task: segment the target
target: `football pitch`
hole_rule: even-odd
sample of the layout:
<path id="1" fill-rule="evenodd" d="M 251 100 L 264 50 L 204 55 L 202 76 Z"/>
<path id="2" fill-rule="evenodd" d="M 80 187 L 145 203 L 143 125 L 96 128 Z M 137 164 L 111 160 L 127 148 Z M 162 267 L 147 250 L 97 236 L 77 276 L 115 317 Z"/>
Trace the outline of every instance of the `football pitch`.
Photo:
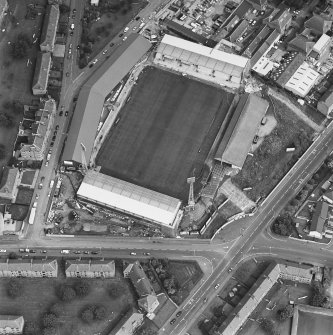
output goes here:
<path id="1" fill-rule="evenodd" d="M 226 114 L 234 95 L 218 88 L 149 66 L 141 74 L 136 85 L 132 89 L 130 96 L 120 113 L 120 120 L 111 130 L 104 142 L 98 154 L 96 162 L 101 168 L 100 172 L 183 200 L 187 199 L 189 187 L 187 183 L 187 177 L 196 176 L 199 183 L 205 160 Z"/>

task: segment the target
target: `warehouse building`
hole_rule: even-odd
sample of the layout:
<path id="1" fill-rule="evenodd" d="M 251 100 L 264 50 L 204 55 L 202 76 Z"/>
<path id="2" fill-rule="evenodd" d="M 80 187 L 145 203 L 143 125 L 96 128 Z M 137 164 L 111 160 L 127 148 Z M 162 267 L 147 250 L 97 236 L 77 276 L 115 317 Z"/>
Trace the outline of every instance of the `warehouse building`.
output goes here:
<path id="1" fill-rule="evenodd" d="M 254 138 L 256 134 L 261 121 L 265 114 L 269 106 L 267 101 L 253 94 L 244 94 L 240 99 L 229 125 L 228 129 L 221 142 L 215 155 L 215 160 L 225 163 L 230 164 L 233 168 L 242 169 Z"/>
<path id="2" fill-rule="evenodd" d="M 169 35 L 165 35 L 162 40 L 156 52 L 155 62 L 161 66 L 180 72 L 184 75 L 189 75 L 215 83 L 224 86 L 235 88 L 239 87 L 244 76 L 248 73 L 249 67 L 249 60 L 244 57 L 214 49 Z"/>
<path id="3" fill-rule="evenodd" d="M 63 160 L 70 161 L 82 162 L 82 147 L 84 147 L 84 155 L 88 164 L 92 151 L 105 98 L 130 71 L 135 65 L 147 52 L 152 45 L 145 38 L 138 34 L 131 34 L 124 43 L 115 50 L 110 56 L 93 74 L 83 86 L 79 95 L 67 139 L 63 155 Z"/>
<path id="4" fill-rule="evenodd" d="M 86 172 L 86 174 L 80 187 L 77 193 L 78 198 L 89 203 L 93 203 L 140 218 L 172 230 L 176 228 L 181 216 L 180 211 L 181 201 L 177 199 L 130 183 L 92 170 Z"/>

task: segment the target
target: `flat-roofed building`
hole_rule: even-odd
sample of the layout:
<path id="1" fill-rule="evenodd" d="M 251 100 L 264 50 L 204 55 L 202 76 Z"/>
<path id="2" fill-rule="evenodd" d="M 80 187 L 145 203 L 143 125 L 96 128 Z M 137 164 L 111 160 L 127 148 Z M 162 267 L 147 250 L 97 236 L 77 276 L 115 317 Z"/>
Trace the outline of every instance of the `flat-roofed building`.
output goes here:
<path id="1" fill-rule="evenodd" d="M 20 173 L 18 168 L 3 167 L 2 176 L 0 183 L 0 198 L 1 200 L 5 199 L 10 201 L 8 202 L 14 202 L 17 194 L 17 186 L 19 185 L 20 181 Z"/>
<path id="2" fill-rule="evenodd" d="M 58 5 L 48 5 L 46 9 L 46 13 L 45 13 L 41 36 L 40 41 L 40 48 L 42 52 L 53 52 L 56 37 L 57 25 L 58 25 L 59 15 L 60 14 Z"/>
<path id="3" fill-rule="evenodd" d="M 23 333 L 24 323 L 24 318 L 23 316 L 9 315 L 0 315 L 0 334 L 10 335 L 13 334 L 21 334 Z"/>
<path id="4" fill-rule="evenodd" d="M 318 102 L 317 106 L 317 110 L 324 115 L 327 116 L 332 112 L 333 108 L 333 89 L 331 88 L 329 89 L 328 89 L 320 99 Z"/>
<path id="5" fill-rule="evenodd" d="M 331 37 L 325 34 L 323 34 L 315 44 L 313 47 L 312 51 L 309 53 L 308 57 L 312 62 L 314 64 L 321 64 L 325 62 L 329 57 L 332 43 Z"/>
<path id="6" fill-rule="evenodd" d="M 312 237 L 319 239 L 322 239 L 323 231 L 325 223 L 328 218 L 329 209 L 329 205 L 327 202 L 323 201 L 319 201 L 316 205 L 315 210 L 312 217 L 311 222 L 309 236 Z"/>
<path id="7" fill-rule="evenodd" d="M 115 277 L 115 261 L 95 260 L 66 260 L 65 271 L 66 277 L 90 278 L 111 278 Z"/>
<path id="8" fill-rule="evenodd" d="M 98 204 L 125 213 L 135 216 L 170 229 L 175 229 L 179 218 L 179 210 L 181 205 L 181 201 L 177 199 L 119 179 L 91 170 L 88 170 L 77 193 L 77 197 L 82 200 L 92 203 Z"/>
<path id="9" fill-rule="evenodd" d="M 36 113 L 35 117 L 35 121 L 32 125 L 31 129 L 25 129 L 23 133 L 28 139 L 28 143 L 21 143 L 20 152 L 21 156 L 20 159 L 25 160 L 31 160 L 42 161 L 46 153 L 47 145 L 50 134 L 52 130 L 55 115 L 56 111 L 56 102 L 52 99 L 48 99 L 50 100 L 45 101 L 43 106 Z"/>
<path id="10" fill-rule="evenodd" d="M 180 72 L 184 75 L 191 75 L 224 86 L 235 88 L 239 87 L 243 78 L 249 72 L 249 61 L 247 58 L 237 55 L 224 52 L 217 49 L 213 49 L 209 47 L 201 45 L 166 34 L 163 38 L 157 50 L 154 62 L 164 67 Z"/>
<path id="11" fill-rule="evenodd" d="M 284 88 L 288 90 L 301 97 L 305 97 L 309 92 L 314 85 L 319 81 L 320 75 L 317 71 L 313 70 L 308 63 L 304 62 L 296 71 L 291 77 L 285 85 Z"/>
<path id="12" fill-rule="evenodd" d="M 32 89 L 33 95 L 44 95 L 47 93 L 47 89 L 49 76 L 51 65 L 51 55 L 50 51 L 45 53 L 38 53 L 35 67 L 35 71 L 33 79 Z"/>
<path id="13" fill-rule="evenodd" d="M 138 328 L 142 325 L 144 319 L 144 315 L 135 309 L 131 310 L 129 310 L 125 316 L 120 320 L 118 324 L 109 334 L 110 335 L 133 335 Z"/>
<path id="14" fill-rule="evenodd" d="M 62 159 L 68 161 L 74 161 L 82 163 L 82 144 L 85 149 L 84 153 L 86 162 L 89 163 L 104 103 L 106 97 L 120 82 L 130 71 L 135 65 L 150 49 L 151 45 L 145 38 L 138 34 L 131 34 L 110 56 L 110 58 L 106 59 L 103 63 L 91 76 L 81 89 L 78 97 L 70 130 L 68 134 Z"/>
<path id="15" fill-rule="evenodd" d="M 38 260 L 36 259 L 25 259 L 21 260 L 15 259 L 0 259 L 0 277 L 32 277 L 30 278 L 39 277 L 57 277 L 58 271 L 58 265 L 57 260 L 53 259 Z"/>
<path id="16" fill-rule="evenodd" d="M 256 135 L 259 125 L 269 106 L 267 101 L 253 94 L 244 94 L 239 101 L 229 125 L 230 130 L 224 136 L 215 155 L 215 160 L 221 161 L 230 165 L 235 168 L 240 169 L 243 167 L 255 135 Z"/>

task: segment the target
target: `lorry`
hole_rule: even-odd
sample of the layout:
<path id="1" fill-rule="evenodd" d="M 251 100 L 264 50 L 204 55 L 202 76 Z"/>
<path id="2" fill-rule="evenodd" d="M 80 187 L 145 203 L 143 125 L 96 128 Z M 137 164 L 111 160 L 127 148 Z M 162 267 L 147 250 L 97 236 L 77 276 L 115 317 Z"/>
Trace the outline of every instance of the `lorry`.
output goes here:
<path id="1" fill-rule="evenodd" d="M 29 218 L 29 221 L 28 221 L 31 226 L 34 222 L 36 211 L 36 207 L 33 207 L 31 210 Z"/>
<path id="2" fill-rule="evenodd" d="M 66 250 L 61 250 L 61 254 L 69 254 L 70 251 L 65 249 Z"/>

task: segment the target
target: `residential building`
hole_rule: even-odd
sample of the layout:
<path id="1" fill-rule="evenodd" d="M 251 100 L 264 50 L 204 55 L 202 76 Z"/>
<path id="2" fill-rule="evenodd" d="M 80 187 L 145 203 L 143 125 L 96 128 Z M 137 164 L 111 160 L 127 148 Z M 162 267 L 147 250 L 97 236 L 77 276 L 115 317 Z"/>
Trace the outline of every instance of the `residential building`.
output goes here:
<path id="1" fill-rule="evenodd" d="M 303 98 L 307 95 L 313 86 L 319 81 L 320 75 L 318 72 L 311 68 L 307 62 L 303 62 L 290 78 L 284 86 L 284 88 Z"/>
<path id="2" fill-rule="evenodd" d="M 318 65 L 324 63 L 329 58 L 330 54 L 331 45 L 332 45 L 331 37 L 325 34 L 323 34 L 315 44 L 313 47 L 312 51 L 309 53 L 308 57 L 312 64 Z"/>
<path id="3" fill-rule="evenodd" d="M 324 224 L 328 217 L 329 208 L 329 204 L 327 202 L 320 200 L 322 201 L 317 202 L 312 218 L 310 228 L 309 236 L 312 237 L 319 239 L 322 239 Z"/>
<path id="4" fill-rule="evenodd" d="M 268 0 L 247 0 L 253 7 L 255 9 L 259 11 L 265 10 L 267 8 L 268 4 Z"/>
<path id="5" fill-rule="evenodd" d="M 5 16 L 6 12 L 8 8 L 8 1 L 6 0 L 2 0 L 0 3 L 0 26 L 2 23 L 3 19 Z"/>
<path id="6" fill-rule="evenodd" d="M 2 213 L 0 211 L 0 235 L 19 235 L 20 230 L 21 226 L 21 222 L 12 219 L 12 214 L 8 212 Z"/>
<path id="7" fill-rule="evenodd" d="M 65 268 L 66 277 L 90 278 L 111 278 L 115 277 L 115 261 L 93 260 L 67 260 Z"/>
<path id="8" fill-rule="evenodd" d="M 7 200 L 8 200 L 8 203 L 13 202 L 15 202 L 15 200 L 17 193 L 17 187 L 19 184 L 21 179 L 21 175 L 18 168 L 16 168 L 4 167 L 3 169 L 2 176 L 0 184 L 0 199 Z"/>
<path id="9" fill-rule="evenodd" d="M 38 53 L 36 62 L 35 71 L 33 79 L 32 88 L 33 95 L 44 95 L 47 93 L 47 89 L 49 76 L 51 65 L 51 55 L 50 51 L 45 53 Z"/>
<path id="10" fill-rule="evenodd" d="M 98 6 L 99 4 L 99 0 L 91 0 L 91 5 Z"/>
<path id="11" fill-rule="evenodd" d="M 28 143 L 21 143 L 20 152 L 21 156 L 20 159 L 25 160 L 29 160 L 42 161 L 46 153 L 48 146 L 48 140 L 53 127 L 54 119 L 56 111 L 56 102 L 52 99 L 48 99 L 50 100 L 45 101 L 43 106 L 36 112 L 35 117 L 35 121 L 32 125 L 31 129 L 27 129 L 21 130 L 20 135 L 26 136 L 28 139 Z"/>
<path id="12" fill-rule="evenodd" d="M 327 190 L 323 195 L 323 200 L 327 202 L 331 205 L 333 205 L 333 189 L 331 188 Z"/>
<path id="13" fill-rule="evenodd" d="M 0 315 L 0 334 L 10 335 L 11 334 L 22 334 L 23 332 L 24 324 L 24 320 L 23 316 L 5 315 Z"/>
<path id="14" fill-rule="evenodd" d="M 329 89 L 328 89 L 320 99 L 317 104 L 317 110 L 321 113 L 326 116 L 329 116 L 331 113 L 333 109 L 333 89 L 331 88 Z"/>
<path id="15" fill-rule="evenodd" d="M 30 278 L 39 277 L 57 277 L 58 271 L 58 264 L 56 259 L 45 259 L 40 260 L 26 259 L 18 260 L 20 259 L 0 259 L 0 277 L 32 277 Z"/>
<path id="16" fill-rule="evenodd" d="M 56 36 L 57 27 L 59 18 L 59 6 L 55 4 L 56 5 L 48 5 L 46 9 L 40 41 L 40 48 L 42 52 L 53 52 Z"/>
<path id="17" fill-rule="evenodd" d="M 159 301 L 153 288 L 143 269 L 138 261 L 130 264 L 125 268 L 124 273 L 124 277 L 130 279 L 132 283 L 136 290 L 136 291 L 140 298 L 138 302 L 139 307 L 148 313 L 148 318 L 153 318 L 153 314 L 156 309 L 159 305 Z"/>
<path id="18" fill-rule="evenodd" d="M 120 321 L 118 325 L 108 334 L 111 335 L 132 335 L 135 333 L 136 329 L 142 325 L 144 317 L 144 315 L 139 312 L 135 309 L 133 309 L 128 312 Z"/>
<path id="19" fill-rule="evenodd" d="M 288 50 L 293 50 L 301 52 L 307 56 L 311 51 L 313 48 L 315 44 L 315 42 L 311 40 L 306 36 L 302 34 L 296 34 L 296 35 L 288 44 Z"/>
<path id="20" fill-rule="evenodd" d="M 292 16 L 290 12 L 289 13 L 289 8 L 282 4 L 277 8 L 277 11 L 273 11 L 273 12 L 265 22 L 272 28 L 277 30 L 280 34 L 284 34 L 286 31 L 291 25 L 292 20 Z"/>
<path id="21" fill-rule="evenodd" d="M 330 30 L 332 25 L 332 21 L 326 19 L 320 15 L 316 14 L 315 14 L 307 20 L 304 24 L 305 27 L 311 30 L 314 34 L 319 35 L 325 34 Z"/>

